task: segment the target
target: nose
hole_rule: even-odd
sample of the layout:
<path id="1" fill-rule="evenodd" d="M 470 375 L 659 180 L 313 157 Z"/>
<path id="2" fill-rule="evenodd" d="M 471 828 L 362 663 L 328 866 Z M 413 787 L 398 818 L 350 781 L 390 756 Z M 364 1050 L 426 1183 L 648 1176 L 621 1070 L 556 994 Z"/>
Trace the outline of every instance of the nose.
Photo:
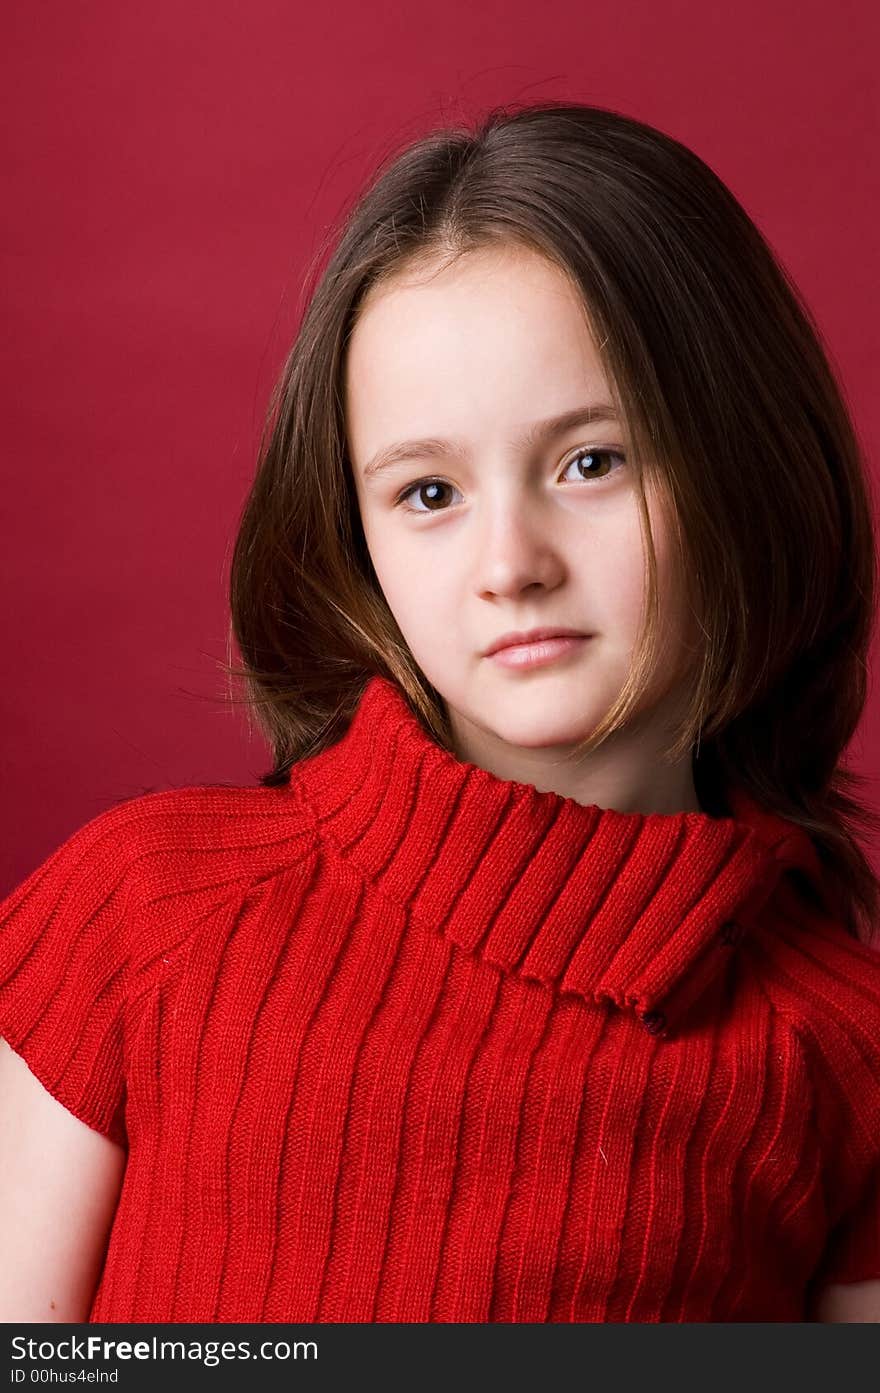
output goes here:
<path id="1" fill-rule="evenodd" d="M 555 528 L 549 516 L 545 516 L 535 500 L 522 493 L 500 505 L 496 503 L 482 525 L 476 528 L 474 538 L 476 587 L 483 597 L 494 595 L 515 596 L 533 584 L 550 589 L 559 583 L 564 573 L 564 560 L 559 547 L 558 519 Z"/>

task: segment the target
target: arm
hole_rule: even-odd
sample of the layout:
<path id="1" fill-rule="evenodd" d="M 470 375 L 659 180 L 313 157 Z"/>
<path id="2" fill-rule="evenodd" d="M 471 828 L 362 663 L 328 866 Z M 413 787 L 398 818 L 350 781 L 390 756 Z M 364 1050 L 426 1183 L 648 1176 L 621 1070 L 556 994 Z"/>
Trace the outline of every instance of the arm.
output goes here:
<path id="1" fill-rule="evenodd" d="M 880 1323 L 880 1279 L 852 1283 L 833 1283 L 825 1286 L 818 1294 L 811 1319 L 820 1322 L 845 1322 Z"/>
<path id="2" fill-rule="evenodd" d="M 77 1118 L 51 1095 L 4 1040 L 0 1039 L 0 1231 L 3 1235 L 3 1257 L 0 1266 L 0 1322 L 86 1322 L 103 1263 L 126 1162 L 126 1150 Z"/>

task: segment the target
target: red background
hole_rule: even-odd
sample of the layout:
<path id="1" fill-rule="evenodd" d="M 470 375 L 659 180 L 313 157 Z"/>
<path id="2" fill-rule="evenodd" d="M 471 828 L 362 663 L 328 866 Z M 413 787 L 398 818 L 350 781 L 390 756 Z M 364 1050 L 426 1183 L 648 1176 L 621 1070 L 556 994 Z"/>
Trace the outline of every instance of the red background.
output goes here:
<path id="1" fill-rule="evenodd" d="M 238 514 L 253 472 L 259 428 L 272 382 L 298 321 L 302 278 L 321 241 L 382 154 L 439 123 L 468 117 L 497 102 L 572 99 L 610 106 L 646 120 L 687 143 L 719 173 L 760 227 L 804 292 L 820 325 L 872 466 L 876 468 L 880 410 L 876 393 L 878 150 L 876 6 L 870 1 L 705 4 L 706 0 L 447 4 L 432 12 L 408 4 L 301 6 L 269 0 L 87 5 L 17 1 L 4 7 L 0 96 L 6 143 L 2 248 L 7 330 L 0 340 L 4 426 L 2 557 L 3 615 L 1 896 L 84 821 L 122 797 L 192 782 L 252 782 L 269 763 L 268 748 L 225 703 L 228 563 Z M 874 698 L 852 750 L 854 767 L 875 775 L 879 711 Z"/>

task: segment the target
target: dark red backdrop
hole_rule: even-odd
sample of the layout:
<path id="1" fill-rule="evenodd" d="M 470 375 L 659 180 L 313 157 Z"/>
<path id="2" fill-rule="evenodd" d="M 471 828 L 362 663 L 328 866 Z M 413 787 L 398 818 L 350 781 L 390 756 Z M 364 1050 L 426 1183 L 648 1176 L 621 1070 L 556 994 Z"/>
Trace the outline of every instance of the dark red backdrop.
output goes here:
<path id="1" fill-rule="evenodd" d="M 303 6 L 275 1 L 72 5 L 18 0 L 3 9 L 0 97 L 6 145 L 2 234 L 7 327 L 2 337 L 3 474 L 2 895 L 79 824 L 119 798 L 183 783 L 251 779 L 268 764 L 268 750 L 223 703 L 228 563 L 236 519 L 253 467 L 258 430 L 271 383 L 297 319 L 301 278 L 324 233 L 384 151 L 429 127 L 503 101 L 573 98 L 628 111 L 686 141 L 718 171 L 755 218 L 807 295 L 839 370 L 873 468 L 878 460 L 876 229 L 878 210 L 876 38 L 870 0 L 718 6 L 657 0 L 591 5 L 563 0 L 447 5 L 419 12 L 410 4 Z M 879 729 L 876 699 L 864 721 L 853 762 L 873 774 Z"/>

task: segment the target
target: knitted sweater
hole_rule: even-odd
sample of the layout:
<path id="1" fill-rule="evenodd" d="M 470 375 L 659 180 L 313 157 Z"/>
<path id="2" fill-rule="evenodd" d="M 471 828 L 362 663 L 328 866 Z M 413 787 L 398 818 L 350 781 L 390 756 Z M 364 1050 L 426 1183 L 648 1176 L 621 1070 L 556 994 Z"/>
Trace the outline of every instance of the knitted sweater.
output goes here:
<path id="1" fill-rule="evenodd" d="M 822 905 L 820 866 L 809 838 L 731 788 L 729 815 L 620 813 L 498 778 L 440 749 L 389 680 L 372 677 L 350 725 L 334 746 L 296 765 L 287 787 L 194 786 L 133 797 L 86 822 L 0 904 L 0 1032 L 66 1109 L 128 1148 L 126 1169 L 91 1321 L 428 1322 L 739 1322 L 807 1320 L 810 1282 L 880 1277 L 880 954 L 850 938 Z"/>

